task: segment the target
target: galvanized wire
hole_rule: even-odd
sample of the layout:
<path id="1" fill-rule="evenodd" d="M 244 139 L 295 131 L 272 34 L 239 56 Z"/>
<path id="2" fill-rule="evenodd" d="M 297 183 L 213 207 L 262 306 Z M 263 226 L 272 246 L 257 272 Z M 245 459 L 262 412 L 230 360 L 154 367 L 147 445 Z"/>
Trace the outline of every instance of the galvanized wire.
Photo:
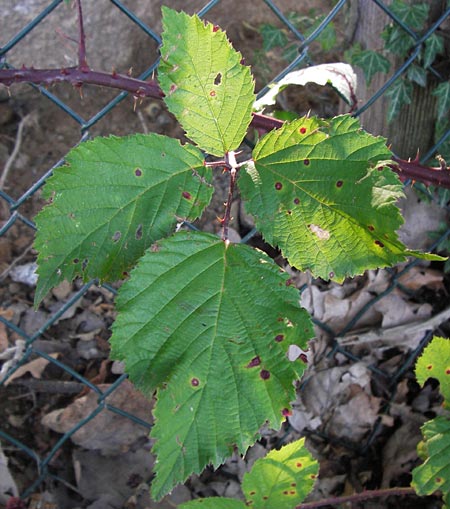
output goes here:
<path id="1" fill-rule="evenodd" d="M 58 367 L 98 396 L 98 406 L 58 440 L 44 457 L 40 457 L 30 446 L 3 430 L 0 419 L 0 440 L 17 448 L 35 462 L 38 476 L 20 495 L 24 498 L 32 494 L 45 480 L 58 478 L 48 470 L 50 462 L 60 449 L 77 431 L 102 412 L 114 412 L 148 429 L 152 425 L 138 417 L 108 404 L 107 399 L 127 377 L 123 374 L 105 392 L 69 366 L 35 347 L 34 343 L 97 283 L 92 281 L 83 286 L 48 320 L 31 335 L 1 315 L 0 320 L 7 328 L 24 340 L 24 349 L 20 360 L 10 368 L 0 382 L 0 388 L 13 374 L 31 358 L 41 358 Z M 259 97 L 265 93 L 273 82 L 277 81 L 293 70 L 313 63 L 309 50 L 311 43 L 316 40 L 334 18 L 344 7 L 346 0 L 339 0 L 324 18 L 317 28 L 307 37 L 293 25 L 284 11 L 271 0 L 263 0 L 286 29 L 298 43 L 298 55 L 258 93 Z M 359 115 L 371 107 L 407 70 L 418 58 L 424 43 L 450 15 L 450 8 L 421 36 L 403 22 L 380 0 L 373 0 L 379 8 L 409 35 L 414 43 L 413 48 L 406 60 L 374 95 L 356 111 L 355 115 Z M 400 277 L 416 265 L 418 261 L 413 261 L 400 271 L 392 270 L 389 287 L 370 301 L 338 332 L 314 318 L 313 322 L 333 338 L 333 346 L 329 355 L 342 354 L 352 361 L 361 360 L 349 350 L 340 345 L 339 338 L 348 333 L 372 306 L 399 286 Z M 35 229 L 33 220 L 19 212 L 19 208 L 35 195 L 55 169 L 64 163 L 63 158 L 50 168 L 17 199 L 0 189 L 0 198 L 9 211 L 9 216 L 0 229 L 0 237 L 4 236 L 17 221 L 31 229 Z M 106 105 L 89 118 L 83 118 L 66 103 L 44 87 L 34 86 L 45 98 L 57 106 L 80 126 L 80 143 L 89 137 L 89 129 L 101 119 L 107 116 L 129 93 L 120 92 Z M 12 68 L 8 63 L 8 52 L 19 44 L 45 19 L 50 16 L 63 0 L 54 0 L 38 15 L 9 40 L 0 50 L 0 68 Z M 393 375 L 373 366 L 369 366 L 373 373 L 390 381 L 394 396 L 396 384 L 413 363 L 419 353 L 431 336 L 430 332 L 425 334 L 420 344 L 409 356 Z M 160 45 L 160 36 L 119 0 L 110 0 L 112 9 L 117 9 L 131 20 L 151 40 Z M 422 159 L 427 161 L 450 136 L 449 128 Z M 202 17 L 220 2 L 225 4 L 228 0 L 210 0 L 198 12 Z M 367 451 L 378 431 L 378 422 L 364 444 L 359 445 L 360 452 Z M 138 77 L 146 80 L 158 66 L 159 59 L 156 54 L 154 62 Z M 434 247 L 450 236 L 450 227 L 435 243 Z M 247 242 L 257 233 L 254 228 L 241 241 Z M 112 293 L 116 292 L 112 286 L 104 285 Z M 438 72 L 431 68 L 431 72 L 440 77 Z"/>

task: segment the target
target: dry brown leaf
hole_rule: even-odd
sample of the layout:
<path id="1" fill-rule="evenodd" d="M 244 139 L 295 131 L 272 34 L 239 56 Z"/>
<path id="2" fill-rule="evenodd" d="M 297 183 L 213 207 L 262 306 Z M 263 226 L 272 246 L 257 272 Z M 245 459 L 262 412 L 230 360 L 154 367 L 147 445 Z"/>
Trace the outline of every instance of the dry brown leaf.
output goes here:
<path id="1" fill-rule="evenodd" d="M 41 378 L 43 372 L 49 363 L 50 361 L 44 358 L 38 358 L 23 365 L 18 368 L 7 380 L 4 385 L 8 385 L 14 380 L 19 378 L 28 373 L 30 373 L 34 378 L 39 379 Z M 58 353 L 53 353 L 49 356 L 56 359 L 60 354 Z"/>
<path id="2" fill-rule="evenodd" d="M 404 287 L 412 291 L 415 291 L 425 286 L 436 290 L 440 290 L 444 289 L 443 280 L 443 272 L 424 267 L 416 266 L 412 268 L 398 279 L 399 283 Z"/>
<path id="3" fill-rule="evenodd" d="M 0 353 L 6 350 L 7 349 L 9 345 L 7 331 L 6 325 L 2 322 L 0 322 Z"/>

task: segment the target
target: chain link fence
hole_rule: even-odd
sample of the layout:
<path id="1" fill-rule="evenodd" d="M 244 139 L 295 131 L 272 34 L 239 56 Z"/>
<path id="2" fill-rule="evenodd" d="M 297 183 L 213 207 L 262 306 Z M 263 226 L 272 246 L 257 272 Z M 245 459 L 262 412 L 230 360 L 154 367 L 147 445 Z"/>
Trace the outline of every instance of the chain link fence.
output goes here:
<path id="1" fill-rule="evenodd" d="M 34 481 L 19 494 L 23 498 L 28 497 L 50 479 L 59 479 L 52 471 L 50 464 L 58 452 L 75 433 L 102 412 L 113 412 L 150 430 L 151 424 L 108 403 L 108 397 L 126 380 L 126 375 L 118 376 L 115 382 L 105 391 L 72 368 L 36 346 L 38 340 L 44 337 L 53 326 L 97 284 L 93 281 L 81 287 L 35 331 L 29 333 L 9 319 L 6 312 L 0 314 L 0 320 L 9 334 L 13 333 L 16 343 L 0 353 L 0 358 L 3 362 L 0 384 L 0 390 L 20 367 L 34 359 L 44 359 L 97 396 L 97 407 L 61 437 L 44 456 L 39 456 L 32 446 L 7 432 L 0 418 L 0 438 L 4 447 L 8 446 L 26 455 L 35 466 L 37 474 Z M 291 71 L 315 63 L 310 48 L 331 22 L 339 16 L 343 16 L 348 0 L 340 0 L 327 12 L 323 12 L 321 22 L 307 35 L 301 32 L 284 9 L 282 0 L 276 3 L 271 0 L 266 0 L 254 3 L 254 9 L 270 8 L 276 21 L 295 43 L 297 49 L 293 59 L 272 81 L 277 81 Z M 446 9 L 423 33 L 418 33 L 380 0 L 371 1 L 411 38 L 413 47 L 405 61 L 401 62 L 380 88 L 363 104 L 358 104 L 357 116 L 375 107 L 377 100 L 408 73 L 408 69 L 417 62 L 426 41 L 441 28 L 450 16 L 450 9 Z M 389 271 L 390 279 L 387 289 L 373 298 L 340 330 L 336 331 L 316 319 L 314 323 L 333 339 L 327 355 L 331 357 L 340 354 L 355 362 L 361 359 L 352 349 L 340 343 L 340 339 L 350 332 L 375 303 L 401 286 L 402 276 L 413 268 L 418 262 L 414 261 L 399 269 L 394 268 Z M 6 214 L 0 226 L 0 238 L 7 235 L 13 226 L 20 223 L 22 228 L 34 230 L 33 217 L 29 217 L 25 211 L 27 202 L 33 198 L 56 167 L 64 163 L 60 160 L 40 177 L 17 198 L 0 188 L 0 201 Z M 46 88 L 31 85 L 42 97 L 42 101 L 49 101 L 58 107 L 79 126 L 79 140 L 86 140 L 91 134 L 91 130 L 99 121 L 108 117 L 111 113 L 128 95 L 124 92 L 118 93 L 110 101 L 86 119 L 56 94 Z M 0 49 L 0 69 L 12 68 L 8 61 L 8 54 L 26 40 L 33 37 L 33 30 L 46 19 L 51 17 L 64 0 L 54 0 L 8 41 L 0 41 L 3 45 Z M 423 347 L 433 334 L 433 330 L 426 330 L 420 343 L 396 368 L 394 373 L 384 371 L 376 366 L 368 367 L 386 380 L 393 398 L 396 386 L 407 370 L 411 368 Z M 111 0 L 109 8 L 118 10 L 122 16 L 126 16 L 153 44 L 160 45 L 160 38 L 155 29 L 149 26 L 119 0 Z M 446 129 L 431 149 L 421 157 L 424 163 L 441 150 L 450 137 L 450 129 Z M 218 3 L 225 4 L 230 0 L 211 0 L 198 11 L 199 15 L 214 21 L 214 8 Z M 150 78 L 158 65 L 158 55 L 156 50 L 153 61 L 139 76 L 140 80 Z M 368 449 L 377 433 L 377 426 L 381 425 L 379 421 L 360 448 L 361 454 Z M 450 229 L 446 229 L 429 249 L 434 249 L 449 237 Z M 431 65 L 429 71 L 438 80 L 445 80 L 440 71 Z M 268 84 L 259 92 L 259 96 L 265 93 L 270 85 Z M 437 197 L 422 189 L 433 201 Z M 255 232 L 253 231 L 242 240 L 248 241 Z M 110 292 L 115 293 L 114 287 L 105 286 Z M 45 135 L 52 136 L 52 129 Z M 3 18 L 3 23 L 8 23 L 8 19 Z"/>

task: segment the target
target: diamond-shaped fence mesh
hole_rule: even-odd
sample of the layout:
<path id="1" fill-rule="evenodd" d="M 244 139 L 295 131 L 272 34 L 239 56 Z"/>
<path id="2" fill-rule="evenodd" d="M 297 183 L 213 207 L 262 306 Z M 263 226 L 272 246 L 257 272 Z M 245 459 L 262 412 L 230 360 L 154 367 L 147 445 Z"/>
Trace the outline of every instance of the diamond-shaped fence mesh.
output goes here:
<path id="1" fill-rule="evenodd" d="M 19 115 L 11 122 L 15 127 L 10 133 L 7 128 L 8 118 L 0 119 L 0 125 L 11 148 L 0 176 L 0 253 L 5 255 L 1 276 L 2 282 L 9 285 L 0 302 L 0 344 L 2 407 L 6 393 L 24 366 L 36 377 L 36 384 L 28 390 L 39 392 L 39 364 L 33 369 L 32 362 L 53 367 L 54 391 L 61 390 L 65 397 L 79 393 L 95 395 L 96 404 L 55 442 L 40 453 L 36 443 L 30 441 L 30 433 L 21 433 L 0 415 L 0 441 L 8 456 L 19 454 L 27 457 L 35 472 L 34 481 L 21 487 L 20 497 L 25 498 L 40 490 L 50 481 L 63 482 L 51 469 L 52 462 L 69 440 L 102 412 L 112 412 L 149 429 L 152 425 L 139 416 L 112 405 L 110 396 L 126 381 L 126 374 L 117 375 L 114 382 L 104 386 L 87 370 L 80 372 L 75 359 L 60 361 L 65 357 L 48 349 L 48 340 L 58 335 L 58 324 L 84 305 L 95 306 L 96 298 L 104 310 L 111 304 L 116 289 L 109 286 L 98 287 L 94 281 L 66 292 L 59 305 L 31 320 L 32 304 L 22 297 L 13 298 L 18 284 L 7 279 L 13 270 L 32 258 L 31 245 L 34 229 L 33 216 L 40 206 L 40 190 L 46 179 L 64 160 L 64 154 L 81 141 L 97 134 L 124 134 L 137 129 L 175 132 L 167 113 L 153 100 L 136 101 L 136 112 L 128 93 L 83 86 L 79 90 L 85 97 L 79 100 L 69 85 L 57 85 L 53 88 L 31 85 L 13 86 L 8 90 L 3 86 L 0 106 L 16 96 Z M 302 9 L 296 2 L 264 0 L 238 4 L 231 0 L 212 0 L 205 5 L 194 1 L 185 3 L 166 2 L 175 8 L 183 7 L 215 22 L 222 23 L 236 41 L 248 38 L 248 55 L 244 54 L 254 66 L 260 96 L 275 82 L 293 70 L 325 61 L 332 56 L 344 60 L 345 44 L 339 39 L 348 27 L 356 1 L 322 2 Z M 70 65 L 76 51 L 77 24 L 69 31 L 63 17 L 73 18 L 75 8 L 70 2 L 41 0 L 33 2 L 17 1 L 0 7 L 4 28 L 0 33 L 0 78 L 2 70 L 20 69 L 21 65 L 50 68 Z M 88 56 L 99 54 L 99 66 L 106 61 L 110 71 L 128 38 L 138 41 L 125 55 L 126 67 L 136 67 L 133 75 L 144 80 L 152 76 L 158 65 L 158 46 L 160 42 L 160 2 L 131 2 L 108 0 L 100 2 L 84 1 Z M 414 19 L 379 0 L 360 2 L 359 16 L 364 18 L 365 9 L 378 9 L 378 17 L 387 16 L 384 24 L 400 28 L 410 39 L 410 48 L 406 59 L 396 59 L 389 74 L 382 74 L 382 83 L 354 108 L 354 116 L 374 112 L 380 100 L 397 85 L 411 79 L 412 71 L 423 64 L 424 52 L 431 51 L 429 41 L 446 32 L 448 45 L 450 9 L 443 7 L 420 31 L 414 24 Z M 419 262 L 413 261 L 407 265 L 386 271 L 388 281 L 383 291 L 376 293 L 338 331 L 316 318 L 315 323 L 329 338 L 326 355 L 330 358 L 342 356 L 355 363 L 361 361 L 362 353 L 351 348 L 351 341 L 340 341 L 360 324 L 376 303 L 403 286 L 404 278 Z M 421 340 L 393 368 L 368 367 L 388 388 L 385 404 L 387 408 L 396 394 L 396 388 L 440 323 L 436 321 L 423 329 Z M 450 137 L 450 128 L 445 119 L 432 144 L 423 148 L 422 163 L 428 163 L 437 152 L 445 155 Z M 27 99 L 32 98 L 42 109 L 57 112 L 54 124 L 29 127 L 33 121 L 25 112 Z M 428 80 L 436 84 L 448 81 L 448 71 L 435 58 L 427 64 Z M 46 150 L 40 160 L 17 163 L 22 146 L 34 143 Z M 370 447 L 382 423 L 380 418 L 359 446 L 361 455 Z M 449 198 L 422 187 L 423 197 L 445 208 Z M 450 234 L 450 229 L 442 227 L 430 250 L 444 243 Z M 120 108 L 133 116 L 135 125 L 122 125 L 128 117 L 113 117 Z M 106 57 L 102 54 L 102 37 L 109 37 L 104 47 L 110 52 Z M 14 252 L 7 254 L 8 242 L 15 242 Z M 323 104 L 315 107 L 320 115 L 327 112 Z M 252 229 L 242 240 L 249 241 L 255 233 Z M 420 291 L 419 287 L 408 291 L 411 298 Z M 273 40 L 264 35 L 264 30 L 272 31 Z M 104 15 L 110 28 L 100 25 Z M 40 135 L 36 142 L 30 139 L 38 130 Z M 331 45 L 325 42 L 332 29 Z M 57 32 L 57 36 L 48 43 L 46 39 Z M 146 123 L 147 118 L 152 118 L 151 130 Z M 34 403 L 46 405 L 42 397 Z M 39 42 L 33 53 L 35 35 Z M 37 61 L 20 61 L 30 56 Z M 93 20 L 99 23 L 98 27 L 88 24 Z M 105 344 L 108 337 L 99 333 Z M 330 100 L 324 95 L 318 102 Z M 44 51 L 50 51 L 53 44 L 55 55 Z M 16 319 L 17 314 L 30 320 Z M 258 14 L 244 18 L 251 11 Z M 309 390 L 307 380 L 302 390 Z"/>

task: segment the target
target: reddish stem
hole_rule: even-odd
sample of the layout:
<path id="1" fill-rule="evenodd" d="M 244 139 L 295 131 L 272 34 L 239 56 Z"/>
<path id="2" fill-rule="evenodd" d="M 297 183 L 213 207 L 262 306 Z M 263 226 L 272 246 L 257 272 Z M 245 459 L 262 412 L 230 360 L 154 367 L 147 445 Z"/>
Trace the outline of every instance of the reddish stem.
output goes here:
<path id="1" fill-rule="evenodd" d="M 79 42 L 78 46 L 79 58 L 78 66 L 80 70 L 84 71 L 88 71 L 89 69 L 86 58 L 85 34 L 84 27 L 82 9 L 81 0 L 77 0 L 78 17 L 79 35 Z"/>
<path id="2" fill-rule="evenodd" d="M 415 495 L 416 493 L 413 488 L 408 487 L 406 488 L 391 488 L 365 491 L 346 496 L 334 497 L 314 502 L 304 503 L 295 507 L 295 509 L 314 509 L 331 505 L 338 505 L 350 502 L 356 502 L 363 501 L 374 498 L 380 498 L 390 496 L 396 496 Z"/>
<path id="3" fill-rule="evenodd" d="M 164 94 L 155 80 L 145 81 L 119 74 L 88 70 L 84 72 L 78 68 L 72 68 L 48 70 L 29 68 L 16 69 L 0 69 L 0 83 L 8 87 L 17 83 L 29 83 L 47 85 L 57 82 L 68 82 L 75 86 L 80 86 L 84 84 L 91 84 L 114 88 L 131 93 L 138 98 L 150 97 L 162 100 Z M 438 167 L 430 167 L 420 164 L 418 160 L 408 161 L 394 157 L 395 165 L 391 165 L 391 169 L 397 173 L 402 180 L 410 179 L 422 182 L 427 185 L 431 184 L 442 187 L 450 188 L 450 168 L 443 163 Z M 281 127 L 285 122 L 262 114 L 253 113 L 251 125 L 260 131 L 267 132 Z"/>

